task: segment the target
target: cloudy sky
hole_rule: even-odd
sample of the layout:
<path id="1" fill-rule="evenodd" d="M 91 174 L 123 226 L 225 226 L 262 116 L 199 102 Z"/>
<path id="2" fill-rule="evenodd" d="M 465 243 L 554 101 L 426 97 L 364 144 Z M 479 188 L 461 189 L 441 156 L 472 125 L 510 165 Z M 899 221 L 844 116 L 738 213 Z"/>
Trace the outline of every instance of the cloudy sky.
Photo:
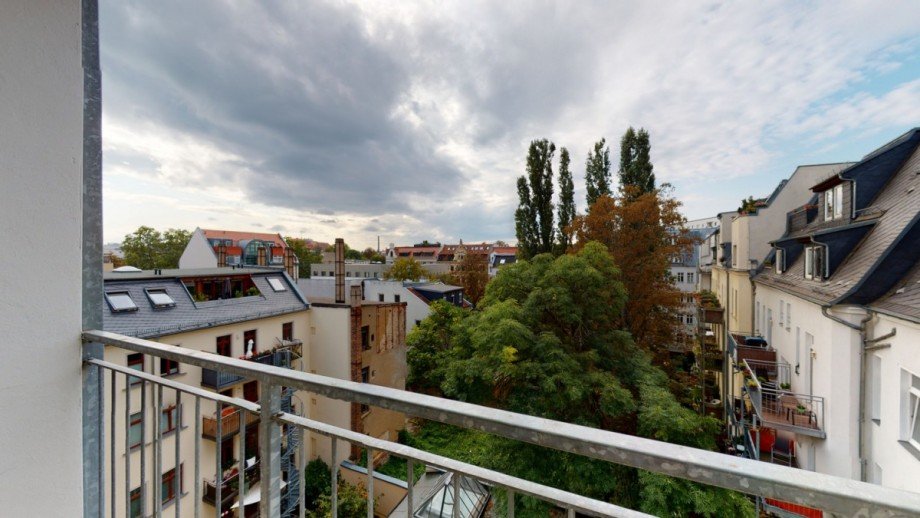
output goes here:
<path id="1" fill-rule="evenodd" d="M 105 239 L 116 242 L 139 226 L 271 231 L 329 241 L 340 235 L 356 246 L 431 240 L 514 240 L 515 178 L 523 173 L 528 143 L 546 137 L 572 153 L 579 210 L 584 206 L 584 159 L 594 140 L 607 137 L 616 164 L 619 138 L 628 126 L 644 127 L 651 133 L 653 162 L 658 180 L 672 182 L 690 220 L 736 208 L 746 195 L 765 196 L 799 164 L 855 160 L 920 122 L 920 2 L 671 2 L 565 2 L 290 2 L 102 0 L 101 20 L 103 70 Z"/>

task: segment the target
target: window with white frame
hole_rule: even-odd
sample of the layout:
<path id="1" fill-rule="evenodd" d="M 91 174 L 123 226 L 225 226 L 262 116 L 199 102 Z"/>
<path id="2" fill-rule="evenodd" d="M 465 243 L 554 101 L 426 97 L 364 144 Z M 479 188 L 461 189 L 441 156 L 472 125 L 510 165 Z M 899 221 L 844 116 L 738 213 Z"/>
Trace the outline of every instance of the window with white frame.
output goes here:
<path id="1" fill-rule="evenodd" d="M 777 248 L 775 251 L 774 265 L 775 273 L 780 274 L 785 270 L 785 251 L 781 248 Z"/>
<path id="2" fill-rule="evenodd" d="M 792 320 L 791 315 L 791 303 L 787 301 L 786 306 L 786 329 L 787 331 L 791 331 L 791 324 Z"/>
<path id="3" fill-rule="evenodd" d="M 902 386 L 904 399 L 902 409 L 903 416 L 902 421 L 902 439 L 918 450 L 920 450 L 920 377 L 906 370 L 902 370 Z"/>
<path id="4" fill-rule="evenodd" d="M 694 273 L 692 272 L 688 272 L 686 278 L 688 283 L 694 283 Z"/>
<path id="5" fill-rule="evenodd" d="M 805 247 L 805 264 L 804 275 L 806 279 L 810 279 L 823 280 L 826 276 L 826 266 L 827 258 L 826 247 L 819 245 Z"/>
<path id="6" fill-rule="evenodd" d="M 782 328 L 784 325 L 784 318 L 785 314 L 784 301 L 781 299 L 779 302 L 779 326 Z"/>
<path id="7" fill-rule="evenodd" d="M 683 283 L 684 281 L 684 272 L 677 272 L 677 282 L 679 283 Z"/>
<path id="8" fill-rule="evenodd" d="M 824 195 L 825 199 L 824 208 L 824 220 L 830 220 L 837 219 L 842 217 L 843 193 L 843 184 L 840 184 L 829 190 L 825 191 Z"/>

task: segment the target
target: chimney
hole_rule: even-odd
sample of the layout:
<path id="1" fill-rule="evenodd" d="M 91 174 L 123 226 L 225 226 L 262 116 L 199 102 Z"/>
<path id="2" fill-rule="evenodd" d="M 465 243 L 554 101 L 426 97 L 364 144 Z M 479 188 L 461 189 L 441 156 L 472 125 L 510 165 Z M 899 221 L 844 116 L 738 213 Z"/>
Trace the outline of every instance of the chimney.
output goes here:
<path id="1" fill-rule="evenodd" d="M 358 307 L 361 305 L 363 298 L 363 286 L 359 284 L 355 284 L 350 287 L 350 294 L 351 298 L 350 302 L 352 307 Z"/>
<path id="2" fill-rule="evenodd" d="M 345 278 L 344 255 L 344 238 L 336 238 L 334 250 L 335 250 L 334 264 L 335 286 L 335 299 L 336 303 L 345 303 Z"/>
<path id="3" fill-rule="evenodd" d="M 257 262 L 258 266 L 266 266 L 266 248 L 263 246 L 259 246 L 258 251 Z"/>
<path id="4" fill-rule="evenodd" d="M 296 266 L 295 256 L 294 252 L 292 248 L 289 247 L 285 249 L 285 269 L 289 276 L 296 281 L 298 277 L 298 273 Z"/>
<path id="5" fill-rule="evenodd" d="M 218 262 L 217 267 L 226 267 L 227 265 L 226 252 L 227 254 L 227 248 L 225 244 L 218 245 Z"/>

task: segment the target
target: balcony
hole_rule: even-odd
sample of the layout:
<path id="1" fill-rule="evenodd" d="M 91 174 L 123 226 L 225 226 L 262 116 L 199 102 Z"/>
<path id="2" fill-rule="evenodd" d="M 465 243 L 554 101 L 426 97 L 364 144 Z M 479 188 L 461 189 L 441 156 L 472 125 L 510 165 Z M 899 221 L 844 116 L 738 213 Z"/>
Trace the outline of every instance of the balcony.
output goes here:
<path id="1" fill-rule="evenodd" d="M 776 353 L 763 338 L 759 337 L 734 334 L 729 334 L 730 352 L 733 348 L 736 353 L 736 362 L 739 364 L 746 359 L 765 362 L 776 362 Z"/>
<path id="2" fill-rule="evenodd" d="M 216 390 L 222 390 L 226 388 L 240 383 L 246 380 L 244 376 L 214 370 L 205 368 L 201 368 L 201 384 L 202 386 Z"/>
<path id="3" fill-rule="evenodd" d="M 224 472 L 224 478 L 221 484 L 220 490 L 221 508 L 230 509 L 233 504 L 239 495 L 240 481 L 238 467 Z M 203 487 L 202 501 L 216 507 L 216 503 L 218 492 L 217 485 L 215 479 L 202 481 Z M 244 469 L 245 487 L 250 488 L 259 483 L 260 477 L 260 471 L 259 462 L 257 461 Z"/>
<path id="4" fill-rule="evenodd" d="M 259 421 L 259 414 L 248 412 L 243 412 L 232 407 L 228 407 L 224 409 L 224 414 L 219 423 L 215 413 L 211 416 L 202 416 L 201 420 L 202 424 L 201 437 L 212 440 L 216 440 L 219 434 L 222 437 L 229 437 L 239 433 L 241 426 L 241 415 L 245 413 L 245 424 L 247 428 L 256 425 Z"/>
<path id="5" fill-rule="evenodd" d="M 175 361 L 258 381 L 260 398 L 258 403 L 230 397 L 105 361 L 104 357 L 88 357 L 83 364 L 102 375 L 86 378 L 85 394 L 98 394 L 99 399 L 89 406 L 90 417 L 85 436 L 84 476 L 89 480 L 104 480 L 109 458 L 126 464 L 117 472 L 132 474 L 131 457 L 117 455 L 115 436 L 105 430 L 111 416 L 112 427 L 123 414 L 127 428 L 129 416 L 122 398 L 103 399 L 109 379 L 139 377 L 146 386 L 156 387 L 154 405 L 161 405 L 163 391 L 190 399 L 195 410 L 195 453 L 180 449 L 179 434 L 154 435 L 154 458 L 158 467 L 166 451 L 189 464 L 185 467 L 206 474 L 215 468 L 197 462 L 204 420 L 199 418 L 202 399 L 259 416 L 259 450 L 263 453 L 256 469 L 259 477 L 258 489 L 252 488 L 245 501 L 259 506 L 259 516 L 276 518 L 296 511 L 297 495 L 303 495 L 305 456 L 296 451 L 296 464 L 285 460 L 292 442 L 282 440 L 282 429 L 307 430 L 331 438 L 332 463 L 331 480 L 337 480 L 341 453 L 350 443 L 366 450 L 368 459 L 381 452 L 407 460 L 409 474 L 417 462 L 473 479 L 511 495 L 528 495 L 553 504 L 559 513 L 569 515 L 640 517 L 648 515 L 385 440 L 281 411 L 281 386 L 309 392 L 331 398 L 402 412 L 412 416 L 481 431 L 582 456 L 739 491 L 760 499 L 770 498 L 842 515 L 920 515 L 920 494 L 903 491 L 713 452 L 485 407 L 379 386 L 336 379 L 293 370 L 281 370 L 254 362 L 220 356 L 101 331 L 84 332 L 89 351 L 104 349 L 94 347 L 95 343 Z M 125 488 L 150 487 L 154 495 L 141 494 L 141 503 L 154 508 L 161 490 L 148 463 L 139 478 L 86 485 L 87 516 L 101 516 L 111 502 L 130 500 Z M 224 476 L 221 484 L 194 484 L 194 503 L 212 499 L 218 517 L 224 513 L 235 488 Z M 371 510 L 375 502 L 373 463 L 366 472 L 367 500 Z M 414 515 L 410 488 L 407 515 Z M 337 516 L 336 496 L 333 492 L 333 516 Z M 514 507 L 510 504 L 507 515 L 514 516 Z M 237 473 L 238 480 L 248 475 Z"/>
<path id="6" fill-rule="evenodd" d="M 825 438 L 824 425 L 824 398 L 811 395 L 795 393 L 788 389 L 790 365 L 785 362 L 768 362 L 744 359 L 742 363 L 744 375 L 743 391 L 747 396 L 753 410 L 764 425 L 779 430 L 785 430 L 814 437 Z"/>

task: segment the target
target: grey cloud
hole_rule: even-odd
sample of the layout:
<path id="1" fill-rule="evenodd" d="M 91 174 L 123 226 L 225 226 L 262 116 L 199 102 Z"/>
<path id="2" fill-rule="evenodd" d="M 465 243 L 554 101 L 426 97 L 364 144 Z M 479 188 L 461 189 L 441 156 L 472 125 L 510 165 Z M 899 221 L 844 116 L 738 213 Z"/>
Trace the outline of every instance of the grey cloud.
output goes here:
<path id="1" fill-rule="evenodd" d="M 269 230 L 276 232 L 286 232 L 288 228 L 283 225 L 278 224 L 278 225 L 271 226 Z"/>

